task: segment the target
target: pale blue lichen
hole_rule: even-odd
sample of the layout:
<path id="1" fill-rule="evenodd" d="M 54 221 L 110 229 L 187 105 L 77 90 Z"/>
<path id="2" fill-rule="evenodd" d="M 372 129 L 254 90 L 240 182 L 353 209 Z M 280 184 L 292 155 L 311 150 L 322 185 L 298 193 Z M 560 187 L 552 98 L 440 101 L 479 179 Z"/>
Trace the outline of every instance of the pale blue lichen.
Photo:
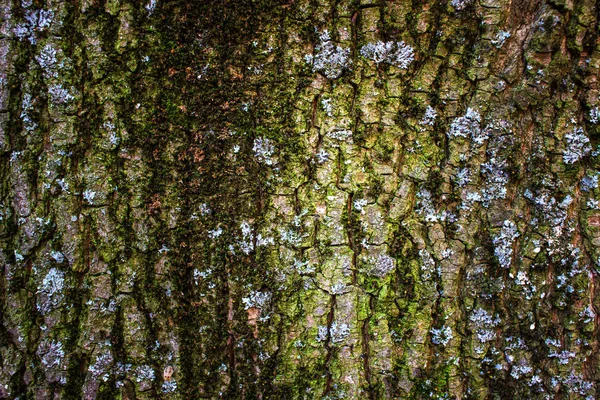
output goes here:
<path id="1" fill-rule="evenodd" d="M 501 267 L 505 268 L 509 268 L 512 260 L 513 248 L 512 248 L 514 240 L 519 236 L 516 225 L 513 221 L 505 220 L 501 229 L 500 234 L 493 239 L 494 249 L 494 253 L 498 260 Z"/>
<path id="2" fill-rule="evenodd" d="M 155 8 L 156 8 L 157 0 L 150 0 L 150 1 L 145 7 L 149 14 L 150 15 L 154 12 Z"/>
<path id="3" fill-rule="evenodd" d="M 599 107 L 595 107 L 589 111 L 589 115 L 590 121 L 591 123 L 596 124 L 600 121 L 600 111 Z"/>
<path id="4" fill-rule="evenodd" d="M 472 137 L 478 140 L 481 134 L 481 117 L 479 113 L 471 108 L 468 108 L 464 116 L 456 118 L 451 125 L 448 133 L 448 137 L 452 139 L 453 138 L 461 137 L 466 138 Z"/>
<path id="5" fill-rule="evenodd" d="M 46 44 L 37 56 L 35 57 L 43 71 L 45 78 L 55 78 L 58 76 L 58 72 L 56 71 L 57 63 L 57 51 L 55 47 L 51 44 Z"/>
<path id="6" fill-rule="evenodd" d="M 315 154 L 315 158 L 318 164 L 322 164 L 327 162 L 328 160 L 329 162 L 330 154 L 326 150 L 322 149 L 321 149 Z"/>
<path id="7" fill-rule="evenodd" d="M 522 377 L 531 373 L 533 370 L 526 362 L 525 360 L 520 360 L 520 361 L 517 365 L 513 365 L 511 371 L 510 376 L 517 380 L 518 380 Z"/>
<path id="8" fill-rule="evenodd" d="M 268 308 L 269 304 L 271 300 L 271 294 L 267 292 L 253 291 L 248 296 L 243 298 L 242 301 L 246 310 L 250 308 L 255 308 L 264 309 Z"/>
<path id="9" fill-rule="evenodd" d="M 258 161 L 267 165 L 272 165 L 273 161 L 272 156 L 274 155 L 275 151 L 274 145 L 272 143 L 268 138 L 258 138 L 254 140 L 253 151 Z"/>
<path id="10" fill-rule="evenodd" d="M 331 99 L 329 98 L 322 98 L 321 103 L 321 105 L 323 109 L 328 117 L 333 117 L 333 106 L 331 103 Z"/>
<path id="11" fill-rule="evenodd" d="M 177 384 L 175 380 L 171 380 L 167 381 L 164 381 L 162 385 L 161 389 L 163 393 L 172 393 L 176 391 L 177 389 Z"/>
<path id="12" fill-rule="evenodd" d="M 470 315 L 469 319 L 474 325 L 476 329 L 476 335 L 479 341 L 483 343 L 493 340 L 496 336 L 494 329 L 500 322 L 499 318 L 493 319 L 491 314 L 490 314 L 485 310 L 481 308 L 476 308 Z"/>
<path id="13" fill-rule="evenodd" d="M 57 268 L 51 268 L 43 279 L 42 283 L 37 292 L 38 294 L 37 308 L 40 313 L 44 314 L 50 311 L 60 304 L 64 296 L 62 292 L 65 286 L 65 273 Z"/>
<path id="14" fill-rule="evenodd" d="M 42 364 L 49 369 L 56 367 L 60 367 L 62 365 L 65 354 L 62 343 L 59 341 L 44 341 L 38 348 L 37 352 L 41 357 Z"/>
<path id="15" fill-rule="evenodd" d="M 434 108 L 429 105 L 428 105 L 423 116 L 423 117 L 419 123 L 423 125 L 433 126 L 435 122 L 437 115 L 437 113 Z"/>
<path id="16" fill-rule="evenodd" d="M 452 329 L 448 326 L 443 326 L 439 329 L 435 328 L 431 328 L 430 332 L 432 336 L 432 342 L 433 344 L 445 346 L 454 338 Z"/>
<path id="17" fill-rule="evenodd" d="M 60 105 L 65 104 L 71 101 L 74 97 L 70 94 L 68 90 L 64 88 L 61 84 L 53 84 L 48 87 L 48 92 L 50 96 L 51 102 L 54 104 Z"/>
<path id="18" fill-rule="evenodd" d="M 347 323 L 340 322 L 334 321 L 329 328 L 326 326 L 318 326 L 317 341 L 322 342 L 326 341 L 329 334 L 330 343 L 335 344 L 340 344 L 348 337 L 350 333 L 350 329 Z"/>
<path id="19" fill-rule="evenodd" d="M 83 197 L 86 202 L 90 204 L 93 204 L 93 202 L 97 194 L 96 192 L 89 189 L 88 189 L 83 192 Z"/>
<path id="20" fill-rule="evenodd" d="M 352 143 L 352 137 L 353 133 L 351 130 L 339 128 L 335 128 L 331 130 L 327 133 L 328 137 L 335 140 L 336 141 L 343 142 Z M 333 146 L 338 147 L 337 143 Z"/>
<path id="21" fill-rule="evenodd" d="M 29 40 L 31 44 L 36 44 L 37 40 L 36 36 L 36 32 L 44 30 L 52 24 L 54 16 L 54 12 L 51 10 L 25 10 L 25 21 L 17 24 L 13 30 L 14 35 L 21 40 L 25 39 Z"/>
<path id="22" fill-rule="evenodd" d="M 470 176 L 471 174 L 469 169 L 467 168 L 463 168 L 460 170 L 454 175 L 453 180 L 456 184 L 459 187 L 463 187 L 465 186 L 471 181 Z"/>
<path id="23" fill-rule="evenodd" d="M 155 372 L 154 370 L 151 366 L 147 365 L 142 365 L 137 367 L 136 372 L 136 380 L 139 384 L 139 382 L 147 381 L 151 381 L 155 380 Z"/>
<path id="24" fill-rule="evenodd" d="M 23 126 L 27 132 L 32 132 L 39 126 L 33 119 L 30 113 L 34 110 L 33 99 L 30 93 L 25 93 L 22 100 L 21 104 L 22 110 L 20 116 L 23 122 Z"/>
<path id="25" fill-rule="evenodd" d="M 402 69 L 407 69 L 410 64 L 414 61 L 414 49 L 403 41 L 397 42 L 392 41 L 386 42 L 378 41 L 374 43 L 369 43 L 360 49 L 360 54 L 366 58 L 375 61 L 376 64 L 383 63 L 388 63 Z"/>
<path id="26" fill-rule="evenodd" d="M 578 161 L 590 153 L 592 149 L 590 145 L 590 140 L 585 134 L 582 128 L 575 128 L 572 132 L 565 135 L 567 145 L 563 153 L 563 161 L 567 164 L 572 164 Z"/>
<path id="27" fill-rule="evenodd" d="M 305 62 L 312 64 L 312 68 L 314 72 L 319 72 L 330 79 L 335 79 L 340 77 L 344 71 L 350 68 L 352 63 L 350 59 L 350 48 L 343 48 L 334 44 L 327 30 L 325 30 L 319 37 L 320 42 L 315 47 L 315 55 L 305 55 Z"/>
<path id="28" fill-rule="evenodd" d="M 498 48 L 501 48 L 507 39 L 511 37 L 511 36 L 510 32 L 500 30 L 495 37 L 491 42 L 492 44 Z"/>
<path id="29" fill-rule="evenodd" d="M 380 254 L 375 262 L 374 266 L 370 270 L 371 275 L 373 275 L 377 277 L 382 278 L 386 276 L 395 269 L 395 260 L 387 254 Z"/>
<path id="30" fill-rule="evenodd" d="M 473 0 L 452 0 L 451 3 L 452 6 L 458 11 L 465 9 L 468 5 L 472 3 Z"/>

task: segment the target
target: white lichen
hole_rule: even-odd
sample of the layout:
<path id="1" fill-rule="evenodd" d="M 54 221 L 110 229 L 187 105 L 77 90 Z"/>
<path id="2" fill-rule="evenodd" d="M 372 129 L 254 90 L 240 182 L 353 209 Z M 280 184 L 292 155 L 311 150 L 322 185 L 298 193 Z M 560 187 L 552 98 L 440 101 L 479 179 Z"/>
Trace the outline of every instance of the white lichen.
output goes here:
<path id="1" fill-rule="evenodd" d="M 254 140 L 253 151 L 258 161 L 267 165 L 272 165 L 273 161 L 272 157 L 275 153 L 275 149 L 271 141 L 267 138 L 258 138 Z"/>
<path id="2" fill-rule="evenodd" d="M 377 259 L 374 266 L 371 270 L 371 274 L 377 277 L 382 278 L 386 276 L 395 269 L 395 260 L 387 254 L 380 254 Z"/>
<path id="3" fill-rule="evenodd" d="M 511 36 L 510 32 L 500 30 L 495 37 L 491 42 L 492 44 L 498 48 L 501 48 L 507 39 L 511 37 Z"/>
<path id="4" fill-rule="evenodd" d="M 451 328 L 447 326 L 443 326 L 439 329 L 433 328 L 429 331 L 432 335 L 432 343 L 439 345 L 446 346 L 453 338 L 453 332 Z"/>
<path id="5" fill-rule="evenodd" d="M 428 105 L 426 109 L 423 117 L 419 123 L 422 125 L 433 126 L 435 122 L 437 115 L 437 114 L 434 108 L 429 105 Z"/>
<path id="6" fill-rule="evenodd" d="M 54 341 L 50 342 L 46 341 L 40 345 L 37 352 L 41 357 L 42 364 L 48 369 L 56 367 L 60 367 L 62 365 L 65 354 L 62 343 L 59 341 Z"/>
<path id="7" fill-rule="evenodd" d="M 470 4 L 472 3 L 472 0 L 452 0 L 451 3 L 452 6 L 458 11 L 460 11 L 464 9 Z"/>
<path id="8" fill-rule="evenodd" d="M 38 311 L 44 314 L 50 311 L 60 304 L 63 298 L 63 294 L 62 292 L 65 286 L 65 276 L 64 272 L 56 268 L 51 268 L 43 280 L 41 285 L 38 289 L 38 300 L 37 305 Z"/>
<path id="9" fill-rule="evenodd" d="M 589 115 L 590 121 L 591 123 L 596 124 L 600 121 L 600 111 L 599 107 L 595 107 L 589 111 Z"/>
<path id="10" fill-rule="evenodd" d="M 248 296 L 243 298 L 242 301 L 244 303 L 244 307 L 247 311 L 250 308 L 258 308 L 262 310 L 266 309 L 270 302 L 271 298 L 271 294 L 267 292 L 253 291 Z"/>
<path id="11" fill-rule="evenodd" d="M 410 64 L 414 61 L 414 49 L 402 41 L 398 42 L 391 41 L 387 42 L 378 41 L 374 43 L 369 43 L 360 49 L 360 54 L 366 58 L 374 61 L 378 64 L 383 62 L 388 63 L 402 69 L 407 69 Z"/>
<path id="12" fill-rule="evenodd" d="M 585 134 L 582 128 L 575 128 L 572 132 L 565 135 L 567 145 L 563 153 L 563 161 L 567 164 L 572 164 L 578 161 L 590 153 L 592 149 L 590 145 L 590 140 Z"/>
<path id="13" fill-rule="evenodd" d="M 305 62 L 312 64 L 312 68 L 314 72 L 319 72 L 330 79 L 334 79 L 338 78 L 342 75 L 343 71 L 349 69 L 352 63 L 350 59 L 350 49 L 337 46 L 332 42 L 329 32 L 326 30 L 319 36 L 320 42 L 315 47 L 315 55 L 305 55 Z"/>
<path id="14" fill-rule="evenodd" d="M 481 132 L 481 117 L 479 113 L 471 108 L 468 108 L 464 116 L 455 119 L 451 125 L 448 133 L 448 137 L 452 139 L 458 137 L 479 139 Z"/>
<path id="15" fill-rule="evenodd" d="M 483 343 L 493 340 L 497 336 L 493 329 L 501 322 L 498 318 L 494 319 L 492 317 L 487 311 L 481 308 L 476 308 L 471 314 L 469 320 L 474 324 L 478 340 Z"/>
<path id="16" fill-rule="evenodd" d="M 35 58 L 42 69 L 46 78 L 55 78 L 58 76 L 58 72 L 55 70 L 57 66 L 57 50 L 50 44 L 46 44 L 40 52 Z"/>
<path id="17" fill-rule="evenodd" d="M 348 324 L 334 321 L 329 328 L 322 325 L 318 326 L 317 341 L 322 342 L 326 342 L 328 337 L 331 344 L 337 344 L 341 343 L 348 337 L 350 333 L 350 329 Z"/>
<path id="18" fill-rule="evenodd" d="M 514 240 L 519 236 L 516 225 L 513 221 L 507 220 L 503 223 L 500 234 L 493 239 L 494 249 L 494 253 L 498 260 L 501 267 L 506 268 L 510 267 L 512 259 L 513 248 L 512 248 Z"/>
<path id="19" fill-rule="evenodd" d="M 63 88 L 61 84 L 55 84 L 49 86 L 48 91 L 52 103 L 57 104 L 65 104 L 73 100 L 73 96 L 72 96 L 67 89 Z"/>

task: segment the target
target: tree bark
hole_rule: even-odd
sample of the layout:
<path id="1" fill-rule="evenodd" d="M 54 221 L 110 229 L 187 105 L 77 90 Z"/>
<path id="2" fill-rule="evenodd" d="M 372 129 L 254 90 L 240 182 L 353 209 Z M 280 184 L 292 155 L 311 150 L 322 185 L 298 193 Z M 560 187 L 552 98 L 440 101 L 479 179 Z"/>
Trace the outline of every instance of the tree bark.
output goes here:
<path id="1" fill-rule="evenodd" d="M 11 0 L 0 5 L 0 176 L 0 398 L 30 399 L 189 399 L 212 398 L 245 399 L 482 399 L 487 398 L 592 399 L 600 397 L 599 346 L 600 198 L 599 179 L 600 132 L 598 18 L 600 7 L 592 0 L 334 0 L 106 1 Z"/>

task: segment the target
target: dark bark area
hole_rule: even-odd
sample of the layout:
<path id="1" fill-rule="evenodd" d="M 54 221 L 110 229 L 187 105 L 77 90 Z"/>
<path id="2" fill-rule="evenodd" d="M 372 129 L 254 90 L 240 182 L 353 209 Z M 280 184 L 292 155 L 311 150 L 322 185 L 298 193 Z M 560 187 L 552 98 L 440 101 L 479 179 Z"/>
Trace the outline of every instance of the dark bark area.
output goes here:
<path id="1" fill-rule="evenodd" d="M 109 1 L 64 2 L 28 0 L 0 4 L 0 177 L 0 398 L 129 399 L 161 398 L 296 399 L 494 398 L 593 399 L 599 397 L 598 334 L 600 251 L 600 102 L 598 98 L 598 5 L 593 0 L 463 0 L 435 1 L 333 0 Z"/>

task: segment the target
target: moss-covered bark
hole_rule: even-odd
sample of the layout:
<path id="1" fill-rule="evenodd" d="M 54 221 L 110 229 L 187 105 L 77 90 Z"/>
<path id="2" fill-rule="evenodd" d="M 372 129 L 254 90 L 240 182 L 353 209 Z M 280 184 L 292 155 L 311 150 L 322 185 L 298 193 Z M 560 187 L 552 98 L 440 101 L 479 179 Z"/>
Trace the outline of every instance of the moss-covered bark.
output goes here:
<path id="1" fill-rule="evenodd" d="M 302 0 L 150 1 L 11 1 L 0 5 L 0 177 L 0 397 L 46 399 L 257 398 L 261 399 L 598 398 L 600 388 L 598 334 L 600 251 L 600 132 L 598 6 L 593 0 L 454 0 L 448 1 Z"/>

